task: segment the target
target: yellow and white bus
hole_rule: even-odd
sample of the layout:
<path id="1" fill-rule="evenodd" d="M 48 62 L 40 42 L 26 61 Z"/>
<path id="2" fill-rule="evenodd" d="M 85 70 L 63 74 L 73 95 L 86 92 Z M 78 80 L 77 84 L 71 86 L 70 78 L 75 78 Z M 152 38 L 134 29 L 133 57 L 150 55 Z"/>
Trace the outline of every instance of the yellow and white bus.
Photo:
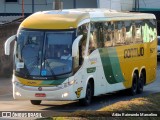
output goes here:
<path id="1" fill-rule="evenodd" d="M 156 79 L 157 53 L 156 51 L 157 47 L 157 40 L 156 19 L 154 14 L 125 12 L 118 12 L 113 10 L 101 9 L 73 9 L 69 10 L 47 11 L 35 13 L 24 20 L 19 27 L 17 34 L 10 37 L 5 44 L 5 54 L 10 55 L 10 43 L 15 39 L 14 62 L 14 71 L 12 80 L 13 86 L 13 95 L 14 99 L 21 99 L 30 100 L 32 104 L 39 105 L 42 100 L 78 100 L 83 105 L 88 105 L 91 103 L 92 97 L 116 91 L 127 89 L 130 93 L 132 95 L 143 92 L 143 86 L 152 82 Z"/>

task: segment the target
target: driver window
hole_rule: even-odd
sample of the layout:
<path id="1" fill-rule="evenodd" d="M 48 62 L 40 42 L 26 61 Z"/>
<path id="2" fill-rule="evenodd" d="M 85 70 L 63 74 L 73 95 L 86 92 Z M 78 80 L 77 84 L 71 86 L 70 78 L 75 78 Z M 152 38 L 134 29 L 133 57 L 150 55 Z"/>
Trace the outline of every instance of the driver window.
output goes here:
<path id="1" fill-rule="evenodd" d="M 88 24 L 84 24 L 78 28 L 78 35 L 83 35 L 83 37 L 79 45 L 79 59 L 80 57 L 79 61 L 79 65 L 82 65 L 84 59 L 86 47 L 87 35 L 88 30 L 87 27 L 88 29 Z"/>
<path id="2" fill-rule="evenodd" d="M 71 52 L 69 48 L 65 48 L 63 51 L 63 54 L 61 55 L 61 59 L 66 60 L 72 60 Z"/>

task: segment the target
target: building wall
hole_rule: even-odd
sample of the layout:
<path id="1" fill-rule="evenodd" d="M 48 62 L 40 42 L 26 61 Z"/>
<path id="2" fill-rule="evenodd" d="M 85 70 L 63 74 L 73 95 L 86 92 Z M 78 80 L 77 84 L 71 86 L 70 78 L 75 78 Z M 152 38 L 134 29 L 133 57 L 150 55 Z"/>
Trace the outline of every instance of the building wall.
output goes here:
<path id="1" fill-rule="evenodd" d="M 22 2 L 23 1 L 19 0 L 19 2 L 10 3 L 6 3 L 5 0 L 0 0 L 0 13 L 21 13 L 22 11 Z M 53 4 L 53 0 L 35 0 L 35 7 L 34 9 L 36 13 L 36 11 L 40 11 L 54 9 Z M 24 0 L 24 12 L 27 13 L 32 13 L 32 0 Z"/>
<path id="2" fill-rule="evenodd" d="M 99 0 L 99 7 L 101 8 L 105 8 L 117 10 L 121 10 L 121 5 L 120 1 L 122 0 Z"/>
<path id="3" fill-rule="evenodd" d="M 19 0 L 19 2 L 6 3 L 5 0 L 0 0 L 0 13 L 21 13 L 22 11 L 22 2 L 23 1 Z M 55 0 L 35 0 L 35 5 L 34 10 L 35 12 L 38 11 L 50 10 L 55 9 Z M 79 8 L 97 8 L 97 0 L 76 0 L 76 7 Z M 32 0 L 24 0 L 24 12 L 27 13 L 32 13 Z M 63 9 L 69 9 L 74 8 L 73 1 L 74 0 L 61 0 L 61 1 L 63 4 Z"/>
<path id="4" fill-rule="evenodd" d="M 97 2 L 97 0 L 76 0 L 76 8 L 97 8 L 98 7 Z M 61 0 L 63 5 L 63 9 L 69 9 L 74 8 L 74 3 L 73 5 L 74 1 L 75 0 Z"/>
<path id="5" fill-rule="evenodd" d="M 97 2 L 97 0 L 77 0 L 77 8 L 97 8 L 98 7 Z"/>
<path id="6" fill-rule="evenodd" d="M 121 0 L 121 10 L 124 11 L 132 11 L 134 6 L 134 0 Z M 140 0 L 140 1 L 141 1 L 142 0 Z"/>
<path id="7" fill-rule="evenodd" d="M 140 1 L 139 6 L 140 10 L 144 10 L 145 12 L 145 10 L 149 11 L 160 10 L 160 0 L 138 0 Z"/>
<path id="8" fill-rule="evenodd" d="M 98 8 L 96 7 L 103 8 L 114 9 L 116 10 L 129 11 L 133 10 L 135 6 L 135 0 L 76 0 L 76 8 Z M 5 0 L 0 0 L 0 13 L 21 13 L 22 11 L 22 0 L 19 0 L 19 2 L 11 3 L 6 3 Z M 160 10 L 160 0 L 139 0 L 139 5 L 140 11 L 144 10 L 145 11 L 156 10 Z M 54 6 L 55 0 L 35 0 L 35 9 L 34 7 L 35 12 L 37 11 L 50 10 L 55 9 L 55 4 Z M 25 3 L 24 9 L 25 13 L 32 13 L 32 0 L 24 0 L 24 5 Z M 75 0 L 61 0 L 61 1 L 63 5 L 63 9 L 69 9 L 74 8 L 73 1 Z"/>
<path id="9" fill-rule="evenodd" d="M 73 0 L 61 0 L 63 5 L 63 8 L 61 9 L 69 9 L 73 8 Z"/>
<path id="10" fill-rule="evenodd" d="M 4 11 L 5 5 L 4 4 L 4 0 L 0 0 L 0 13 L 3 13 Z"/>
<path id="11" fill-rule="evenodd" d="M 99 0 L 99 7 L 101 8 L 105 8 L 121 11 L 128 11 L 132 10 L 133 6 L 133 1 L 135 0 Z"/>
<path id="12" fill-rule="evenodd" d="M 126 11 L 130 11 L 134 10 L 135 6 L 135 0 L 98 0 L 99 2 L 99 7 L 101 8 L 105 8 L 119 10 Z M 139 0 L 139 7 L 140 9 L 138 10 L 143 11 L 152 11 L 156 10 L 160 11 L 160 0 Z"/>

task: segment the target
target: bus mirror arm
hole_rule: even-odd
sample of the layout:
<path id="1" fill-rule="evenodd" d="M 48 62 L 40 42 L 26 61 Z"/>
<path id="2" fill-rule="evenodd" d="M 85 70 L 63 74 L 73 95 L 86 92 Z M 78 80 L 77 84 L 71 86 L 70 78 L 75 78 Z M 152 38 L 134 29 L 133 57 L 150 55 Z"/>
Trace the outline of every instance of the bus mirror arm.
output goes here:
<path id="1" fill-rule="evenodd" d="M 9 37 L 6 41 L 4 46 L 5 54 L 6 55 L 10 55 L 10 45 L 12 41 L 16 39 L 16 35 L 12 35 L 14 36 Z"/>
<path id="2" fill-rule="evenodd" d="M 79 44 L 82 39 L 83 35 L 79 35 L 74 41 L 72 47 L 72 57 L 76 57 L 79 50 Z"/>

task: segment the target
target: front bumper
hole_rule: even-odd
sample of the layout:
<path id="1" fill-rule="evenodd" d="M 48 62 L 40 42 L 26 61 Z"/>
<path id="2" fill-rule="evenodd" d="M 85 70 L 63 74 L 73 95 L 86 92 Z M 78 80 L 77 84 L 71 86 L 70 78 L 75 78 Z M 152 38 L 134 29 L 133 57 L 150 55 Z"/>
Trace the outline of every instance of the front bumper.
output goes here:
<path id="1" fill-rule="evenodd" d="M 63 100 L 61 101 L 66 100 L 76 100 L 77 98 L 75 92 L 73 90 L 73 85 L 68 86 L 64 88 L 59 88 L 55 86 L 51 87 L 41 87 L 41 91 L 39 91 L 39 87 L 25 86 L 19 83 L 17 85 L 17 82 L 13 82 L 13 95 L 14 99 L 23 100 L 23 99 L 28 100 Z M 36 94 L 45 94 L 45 98 L 44 96 L 42 97 L 40 96 L 36 97 Z"/>

